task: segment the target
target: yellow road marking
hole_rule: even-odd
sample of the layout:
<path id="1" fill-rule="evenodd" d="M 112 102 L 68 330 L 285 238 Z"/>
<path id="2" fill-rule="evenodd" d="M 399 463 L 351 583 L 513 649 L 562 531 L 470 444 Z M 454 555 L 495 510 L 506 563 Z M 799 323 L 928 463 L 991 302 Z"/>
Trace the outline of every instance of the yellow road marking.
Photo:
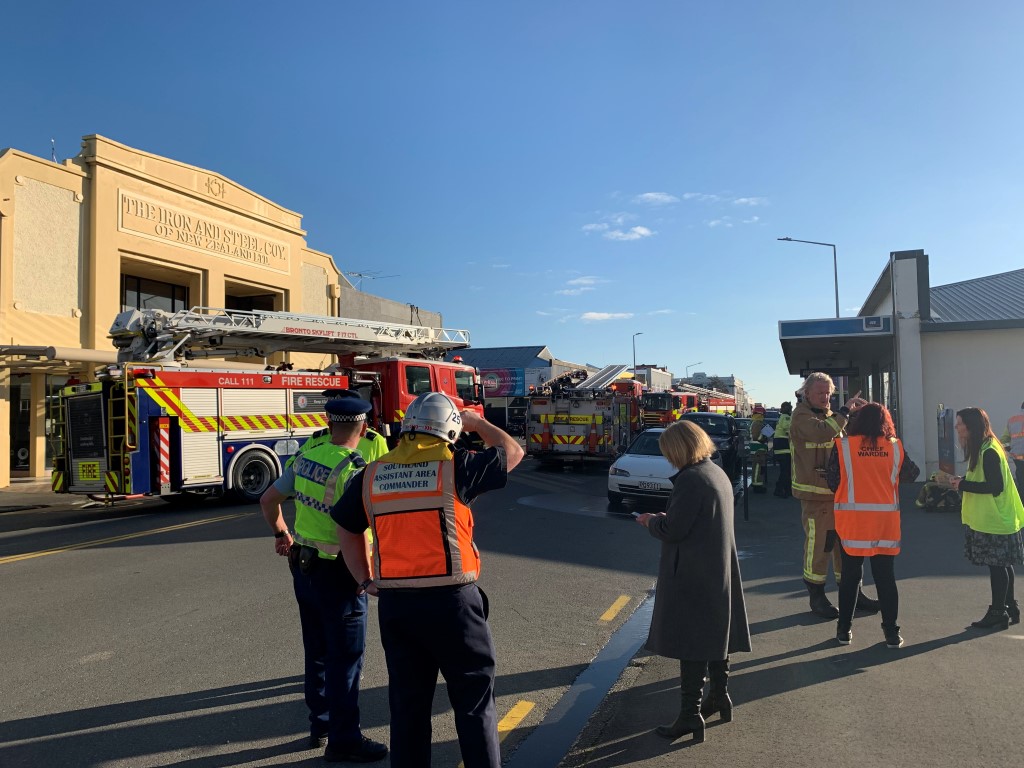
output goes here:
<path id="1" fill-rule="evenodd" d="M 533 702 L 523 700 L 516 703 L 508 713 L 498 722 L 497 729 L 499 737 L 499 742 L 503 741 L 512 730 L 517 727 L 535 706 Z M 464 764 L 461 760 L 457 768 L 464 768 Z"/>
<path id="2" fill-rule="evenodd" d="M 622 609 L 624 607 L 630 602 L 631 598 L 627 595 L 621 595 L 605 612 L 600 618 L 601 621 L 610 621 L 614 619 Z"/>
<path id="3" fill-rule="evenodd" d="M 497 728 L 499 735 L 499 740 L 503 740 L 529 713 L 534 708 L 535 703 L 523 700 L 518 702 L 498 724 Z"/>
<path id="4" fill-rule="evenodd" d="M 206 524 L 242 517 L 250 513 L 238 513 L 219 517 L 201 520 L 155 529 L 98 540 L 94 540 L 52 549 L 9 556 L 0 558 L 0 565 L 10 563 L 96 546 L 122 541 L 145 536 L 175 531 Z"/>

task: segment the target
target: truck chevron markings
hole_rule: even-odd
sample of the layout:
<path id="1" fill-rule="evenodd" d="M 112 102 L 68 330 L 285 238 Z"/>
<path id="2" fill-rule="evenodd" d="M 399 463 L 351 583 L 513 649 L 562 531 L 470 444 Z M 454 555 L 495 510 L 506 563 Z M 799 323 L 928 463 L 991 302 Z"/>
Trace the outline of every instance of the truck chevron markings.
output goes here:
<path id="1" fill-rule="evenodd" d="M 325 415 L 313 413 L 268 414 L 210 417 L 198 417 L 184 405 L 174 389 L 166 386 L 157 376 L 150 380 L 140 378 L 136 381 L 140 388 L 144 388 L 152 399 L 171 416 L 177 416 L 183 431 L 190 432 L 242 431 L 284 429 L 290 426 L 294 428 L 321 428 L 327 425 Z"/>

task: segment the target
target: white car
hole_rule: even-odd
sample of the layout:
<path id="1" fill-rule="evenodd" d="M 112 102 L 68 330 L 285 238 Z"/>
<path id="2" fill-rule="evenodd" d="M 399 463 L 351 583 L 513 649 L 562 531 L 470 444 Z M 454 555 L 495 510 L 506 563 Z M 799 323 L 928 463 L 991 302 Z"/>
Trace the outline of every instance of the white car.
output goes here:
<path id="1" fill-rule="evenodd" d="M 610 467 L 608 478 L 608 500 L 611 506 L 619 506 L 627 498 L 637 501 L 649 500 L 665 502 L 672 491 L 671 477 L 678 472 L 661 453 L 658 441 L 665 428 L 652 428 L 640 433 Z M 721 467 L 721 457 L 717 451 L 711 459 Z"/>

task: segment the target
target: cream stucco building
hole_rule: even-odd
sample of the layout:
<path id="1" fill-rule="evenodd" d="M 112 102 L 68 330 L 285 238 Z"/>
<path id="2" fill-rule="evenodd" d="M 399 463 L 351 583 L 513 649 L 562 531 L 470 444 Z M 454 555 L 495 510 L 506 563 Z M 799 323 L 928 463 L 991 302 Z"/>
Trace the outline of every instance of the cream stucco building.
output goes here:
<path id="1" fill-rule="evenodd" d="M 85 136 L 80 154 L 60 164 L 13 149 L 0 150 L 0 418 L 10 427 L 0 429 L 0 456 L 11 455 L 10 463 L 0 460 L 0 488 L 10 484 L 11 471 L 36 478 L 47 474 L 46 417 L 48 398 L 72 376 L 85 380 L 97 364 L 115 362 L 115 352 L 106 335 L 117 312 L 131 308 L 187 309 L 196 306 L 251 310 L 279 310 L 314 315 L 337 315 L 439 326 L 441 316 L 355 291 L 328 255 L 307 247 L 301 216 L 214 172 L 135 149 L 97 135 Z M 301 367 L 323 363 L 294 354 L 289 360 Z"/>
<path id="2" fill-rule="evenodd" d="M 790 373 L 804 375 L 815 369 L 846 378 L 849 393 L 861 390 L 872 399 L 888 405 L 909 456 L 929 472 L 937 470 L 940 460 L 940 423 L 949 437 L 949 412 L 977 405 L 989 414 L 995 434 L 1001 435 L 1009 417 L 1019 412 L 1024 396 L 1021 362 L 1024 358 L 1024 269 L 940 286 L 930 286 L 928 257 L 922 250 L 893 252 L 857 317 L 779 321 L 780 339 Z M 956 470 L 963 474 L 962 451 L 955 449 Z"/>

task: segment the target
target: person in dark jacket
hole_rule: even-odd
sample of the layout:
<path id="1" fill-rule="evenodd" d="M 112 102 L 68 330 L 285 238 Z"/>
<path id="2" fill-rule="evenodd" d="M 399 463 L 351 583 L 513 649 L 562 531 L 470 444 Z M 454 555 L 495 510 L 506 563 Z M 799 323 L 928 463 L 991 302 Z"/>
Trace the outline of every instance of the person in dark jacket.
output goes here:
<path id="1" fill-rule="evenodd" d="M 658 441 L 664 457 L 680 471 L 673 476 L 673 490 L 665 513 L 637 515 L 637 519 L 662 545 L 654 609 L 646 648 L 659 655 L 680 660 L 681 711 L 674 723 L 656 728 L 658 735 L 673 739 L 692 733 L 694 742 L 704 741 L 705 718 L 717 712 L 726 723 L 732 719 L 732 703 L 727 690 L 730 653 L 751 650 L 750 638 L 733 527 L 733 488 L 725 472 L 710 460 L 715 448 L 707 434 L 693 422 L 677 421 L 668 427 Z M 712 679 L 708 699 L 701 704 L 706 675 Z"/>

